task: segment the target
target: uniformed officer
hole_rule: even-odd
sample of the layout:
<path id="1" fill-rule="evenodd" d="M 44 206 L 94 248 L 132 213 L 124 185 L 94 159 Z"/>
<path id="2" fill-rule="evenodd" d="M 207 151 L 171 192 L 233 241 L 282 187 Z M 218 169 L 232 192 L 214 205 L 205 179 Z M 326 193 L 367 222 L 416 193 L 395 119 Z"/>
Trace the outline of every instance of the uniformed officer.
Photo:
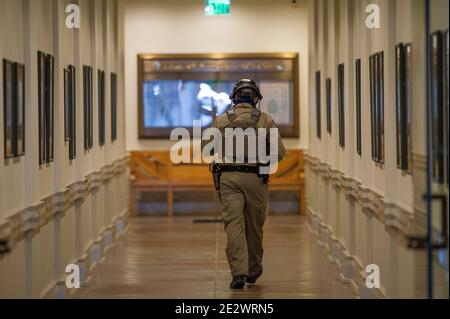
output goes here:
<path id="1" fill-rule="evenodd" d="M 243 163 L 234 163 L 228 164 L 224 161 L 217 165 L 220 172 L 220 194 L 222 209 L 222 216 L 227 239 L 226 254 L 233 278 L 229 288 L 238 289 L 245 287 L 245 282 L 254 284 L 263 271 L 262 265 L 263 251 L 263 226 L 265 221 L 268 196 L 268 175 L 260 175 L 259 162 L 249 161 L 248 154 L 246 149 Z M 236 83 L 230 96 L 234 104 L 233 108 L 215 119 L 213 126 L 221 131 L 223 139 L 226 135 L 225 128 L 242 129 L 253 128 L 258 136 L 258 128 L 264 128 L 269 133 L 271 128 L 276 128 L 274 121 L 269 115 L 259 110 L 259 103 L 263 97 L 257 84 L 253 80 L 243 79 Z M 277 132 L 278 150 L 278 161 L 285 157 L 285 149 L 279 134 Z M 267 133 L 266 137 L 268 145 L 271 137 Z M 248 143 L 244 146 L 248 149 Z"/>

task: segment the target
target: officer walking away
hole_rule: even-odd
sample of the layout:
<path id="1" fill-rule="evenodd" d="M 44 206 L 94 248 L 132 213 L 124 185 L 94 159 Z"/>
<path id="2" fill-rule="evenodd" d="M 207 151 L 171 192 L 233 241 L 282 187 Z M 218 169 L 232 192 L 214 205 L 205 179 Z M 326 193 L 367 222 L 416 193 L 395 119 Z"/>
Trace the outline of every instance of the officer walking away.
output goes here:
<path id="1" fill-rule="evenodd" d="M 263 226 L 265 221 L 268 196 L 268 181 L 269 175 L 261 175 L 259 169 L 260 163 L 248 160 L 248 145 L 246 144 L 244 162 L 238 163 L 234 162 L 229 164 L 222 160 L 221 164 L 213 164 L 212 169 L 215 179 L 216 188 L 220 193 L 223 223 L 227 238 L 226 254 L 230 268 L 232 277 L 230 288 L 235 289 L 242 289 L 246 283 L 253 285 L 263 272 L 262 262 L 263 254 Z M 221 145 L 225 145 L 225 128 L 241 129 L 253 128 L 258 136 L 258 128 L 265 128 L 267 132 L 276 126 L 271 116 L 259 110 L 259 103 L 263 97 L 255 81 L 247 79 L 242 79 L 236 83 L 230 96 L 234 104 L 233 108 L 215 119 L 213 126 L 221 131 L 223 141 Z M 286 151 L 281 138 L 278 133 L 278 161 L 283 159 Z M 269 146 L 270 136 L 266 134 L 267 150 Z"/>

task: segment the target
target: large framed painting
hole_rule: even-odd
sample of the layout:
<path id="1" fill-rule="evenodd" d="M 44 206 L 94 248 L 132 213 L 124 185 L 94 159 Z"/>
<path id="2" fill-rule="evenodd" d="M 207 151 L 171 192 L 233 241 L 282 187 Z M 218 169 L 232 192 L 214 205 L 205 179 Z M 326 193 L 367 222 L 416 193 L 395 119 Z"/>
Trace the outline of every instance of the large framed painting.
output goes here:
<path id="1" fill-rule="evenodd" d="M 268 53 L 266 54 L 144 54 L 138 55 L 138 98 L 139 102 L 138 121 L 138 132 L 140 138 L 168 138 L 172 129 L 176 127 L 184 127 L 192 130 L 193 120 L 200 120 L 203 128 L 210 126 L 214 118 L 224 112 L 232 106 L 229 96 L 236 81 L 243 78 L 250 78 L 255 80 L 260 87 L 263 97 L 260 106 L 261 110 L 271 115 L 274 119 L 283 137 L 299 137 L 299 106 L 298 53 Z"/>

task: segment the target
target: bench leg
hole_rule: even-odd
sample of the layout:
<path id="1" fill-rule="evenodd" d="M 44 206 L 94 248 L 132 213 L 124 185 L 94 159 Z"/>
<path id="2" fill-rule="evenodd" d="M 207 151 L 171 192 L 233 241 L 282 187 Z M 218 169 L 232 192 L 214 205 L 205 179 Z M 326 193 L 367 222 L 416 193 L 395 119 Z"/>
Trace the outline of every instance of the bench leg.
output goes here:
<path id="1" fill-rule="evenodd" d="M 167 198 L 167 211 L 168 217 L 172 217 L 173 215 L 173 190 L 170 186 L 168 189 Z"/>
<path id="2" fill-rule="evenodd" d="M 131 187 L 130 196 L 130 213 L 131 217 L 136 217 L 137 215 L 136 207 L 137 205 L 136 200 L 137 202 L 136 193 L 137 192 L 136 189 L 133 187 Z"/>

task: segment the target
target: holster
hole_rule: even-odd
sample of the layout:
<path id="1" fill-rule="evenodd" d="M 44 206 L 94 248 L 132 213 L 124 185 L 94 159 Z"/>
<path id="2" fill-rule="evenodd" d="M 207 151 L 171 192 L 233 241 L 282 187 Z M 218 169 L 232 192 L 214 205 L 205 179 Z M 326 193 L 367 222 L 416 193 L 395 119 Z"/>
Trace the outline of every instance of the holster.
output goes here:
<path id="1" fill-rule="evenodd" d="M 212 174 L 213 178 L 214 186 L 217 192 L 218 191 L 220 190 L 220 179 L 221 173 L 219 165 L 213 161 L 210 165 L 210 170 Z"/>

